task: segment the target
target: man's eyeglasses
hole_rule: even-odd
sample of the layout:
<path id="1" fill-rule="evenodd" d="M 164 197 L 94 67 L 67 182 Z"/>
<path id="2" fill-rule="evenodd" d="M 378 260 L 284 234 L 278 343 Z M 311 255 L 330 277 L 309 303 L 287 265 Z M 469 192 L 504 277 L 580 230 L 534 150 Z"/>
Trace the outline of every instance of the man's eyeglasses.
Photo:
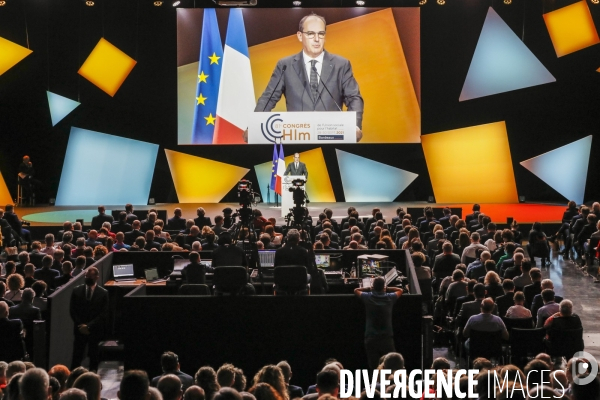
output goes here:
<path id="1" fill-rule="evenodd" d="M 324 39 L 325 37 L 326 32 L 324 31 L 317 32 L 309 31 L 307 32 L 302 32 L 310 39 L 316 38 L 315 37 L 317 34 L 319 39 Z"/>

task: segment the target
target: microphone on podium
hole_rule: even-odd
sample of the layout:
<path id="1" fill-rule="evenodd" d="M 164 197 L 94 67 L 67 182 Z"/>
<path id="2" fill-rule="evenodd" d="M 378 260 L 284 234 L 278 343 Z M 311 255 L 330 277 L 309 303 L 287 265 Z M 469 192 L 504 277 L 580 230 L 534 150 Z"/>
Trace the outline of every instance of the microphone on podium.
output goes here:
<path id="1" fill-rule="evenodd" d="M 325 83 L 322 79 L 315 66 L 313 64 L 312 69 L 312 70 L 318 75 L 319 79 L 323 84 L 324 87 L 334 102 L 339 111 L 342 111 L 341 107 L 339 105 L 329 90 Z M 321 98 L 321 94 L 319 94 L 319 99 Z M 315 101 L 315 105 L 316 107 L 316 103 Z"/>
<path id="2" fill-rule="evenodd" d="M 271 93 L 263 109 L 263 112 L 265 112 L 268 105 L 273 96 L 274 93 L 278 87 L 287 68 L 287 64 L 282 67 L 282 72 L 277 83 L 275 87 Z"/>

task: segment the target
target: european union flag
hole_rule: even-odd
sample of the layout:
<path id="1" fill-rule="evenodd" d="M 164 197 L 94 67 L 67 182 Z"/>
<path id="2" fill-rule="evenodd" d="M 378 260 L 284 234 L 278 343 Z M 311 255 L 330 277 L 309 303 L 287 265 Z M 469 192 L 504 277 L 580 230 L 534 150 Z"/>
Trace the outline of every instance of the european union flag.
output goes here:
<path id="1" fill-rule="evenodd" d="M 195 103 L 196 105 L 194 116 L 192 138 L 192 143 L 197 144 L 212 144 L 216 118 L 216 113 L 222 64 L 223 49 L 218 26 L 215 9 L 205 9 L 204 14 L 200 49 L 200 53 L 198 73 L 198 78 Z"/>

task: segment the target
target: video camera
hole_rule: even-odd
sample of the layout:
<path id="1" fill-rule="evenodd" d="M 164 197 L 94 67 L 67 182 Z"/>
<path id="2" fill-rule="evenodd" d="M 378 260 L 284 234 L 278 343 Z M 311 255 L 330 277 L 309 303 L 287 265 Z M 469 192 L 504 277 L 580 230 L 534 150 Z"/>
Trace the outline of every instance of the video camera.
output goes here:
<path id="1" fill-rule="evenodd" d="M 260 195 L 252 190 L 252 182 L 248 180 L 240 180 L 237 187 L 238 193 L 238 201 L 241 207 L 250 207 L 253 203 L 254 205 L 261 201 Z"/>

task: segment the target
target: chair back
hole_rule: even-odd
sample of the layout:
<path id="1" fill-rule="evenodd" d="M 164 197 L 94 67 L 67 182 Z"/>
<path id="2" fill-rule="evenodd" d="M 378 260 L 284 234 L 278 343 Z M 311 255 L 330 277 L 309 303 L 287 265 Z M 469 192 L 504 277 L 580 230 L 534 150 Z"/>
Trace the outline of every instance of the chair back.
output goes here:
<path id="1" fill-rule="evenodd" d="M 500 357 L 503 355 L 502 350 L 502 331 L 488 332 L 483 331 L 471 330 L 470 334 L 469 357 L 472 360 L 479 357 L 490 359 L 494 357 Z"/>
<path id="2" fill-rule="evenodd" d="M 512 329 L 516 328 L 521 329 L 532 329 L 534 326 L 532 318 L 516 318 L 502 317 L 502 319 L 509 333 L 510 333 Z"/>
<path id="3" fill-rule="evenodd" d="M 239 294 L 245 286 L 247 282 L 247 272 L 245 267 L 239 266 L 223 266 L 215 268 L 214 272 L 213 281 L 215 289 L 215 294 L 221 294 L 226 293 L 235 294 Z"/>
<path id="4" fill-rule="evenodd" d="M 299 265 L 292 265 L 288 266 L 279 266 L 274 269 L 274 286 L 276 294 L 306 294 L 308 290 L 307 270 L 305 266 Z"/>
<path id="5" fill-rule="evenodd" d="M 182 284 L 178 290 L 178 295 L 191 295 L 210 296 L 211 292 L 209 288 L 206 284 Z"/>
<path id="6" fill-rule="evenodd" d="M 579 328 L 577 329 L 569 329 L 565 330 L 551 329 L 547 330 L 548 338 L 548 354 L 554 357 L 565 357 L 568 359 L 572 357 L 575 353 L 584 349 L 583 336 L 583 328 Z"/>
<path id="7" fill-rule="evenodd" d="M 545 351 L 544 339 L 546 332 L 544 328 L 526 329 L 522 329 L 514 326 L 510 332 L 510 340 L 511 357 L 521 357 L 534 356 Z M 507 318 L 511 319 L 515 320 L 515 318 Z M 532 321 L 529 319 L 522 319 L 527 320 Z"/>

